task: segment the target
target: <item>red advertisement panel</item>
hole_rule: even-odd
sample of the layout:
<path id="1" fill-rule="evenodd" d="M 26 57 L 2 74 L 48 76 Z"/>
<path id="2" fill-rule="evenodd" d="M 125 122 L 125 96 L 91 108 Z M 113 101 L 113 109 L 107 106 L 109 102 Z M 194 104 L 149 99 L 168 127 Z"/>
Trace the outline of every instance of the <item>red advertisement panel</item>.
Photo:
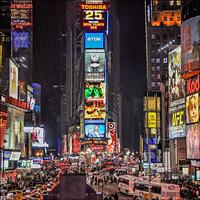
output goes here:
<path id="1" fill-rule="evenodd" d="M 116 150 L 116 126 L 115 122 L 108 122 L 107 126 L 108 134 L 108 138 L 109 138 L 107 146 L 107 152 L 115 152 Z"/>
<path id="2" fill-rule="evenodd" d="M 80 146 L 81 148 L 80 139 L 80 131 L 75 131 L 77 132 L 73 132 L 72 141 L 72 153 L 75 154 L 79 154 L 80 152 Z"/>
<path id="3" fill-rule="evenodd" d="M 7 113 L 5 112 L 0 112 L 0 149 L 2 149 L 4 145 L 4 141 L 6 132 L 7 122 Z"/>

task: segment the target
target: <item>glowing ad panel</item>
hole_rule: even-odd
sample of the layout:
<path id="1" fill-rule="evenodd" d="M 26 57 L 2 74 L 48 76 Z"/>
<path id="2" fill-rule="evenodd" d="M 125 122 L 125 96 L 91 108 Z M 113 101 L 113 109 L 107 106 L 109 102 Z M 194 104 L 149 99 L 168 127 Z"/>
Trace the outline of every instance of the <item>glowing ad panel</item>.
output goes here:
<path id="1" fill-rule="evenodd" d="M 176 138 L 185 137 L 186 135 L 186 130 L 185 121 L 186 117 L 185 108 L 185 81 L 181 76 L 181 48 L 179 45 L 178 47 L 171 51 L 168 56 L 168 60 L 169 80 L 169 85 L 168 89 L 169 99 L 169 138 L 172 139 Z"/>
<path id="2" fill-rule="evenodd" d="M 181 101 L 177 102 L 177 100 L 183 99 L 185 96 L 185 82 L 181 77 L 181 50 L 180 46 L 173 50 L 174 51 L 169 52 L 168 60 L 169 78 L 169 105 L 170 107 L 178 105 L 180 102 Z M 182 103 L 184 103 L 183 101 Z"/>
<path id="3" fill-rule="evenodd" d="M 105 124 L 95 123 L 91 123 L 93 124 L 85 124 L 85 137 L 88 138 L 103 138 L 105 135 Z"/>
<path id="4" fill-rule="evenodd" d="M 108 141 L 107 148 L 107 152 L 115 152 L 116 150 L 117 140 L 116 136 L 117 138 L 116 131 L 116 124 L 113 122 L 108 122 L 107 125 L 107 133 L 108 133 L 107 137 L 109 138 Z"/>
<path id="5" fill-rule="evenodd" d="M 104 3 L 105 4 L 95 4 L 89 3 L 91 4 L 82 3 L 80 4 L 81 12 L 81 25 L 82 29 L 88 32 L 101 32 L 106 31 L 107 25 L 107 15 L 108 5 Z"/>
<path id="6" fill-rule="evenodd" d="M 8 116 L 7 112 L 0 111 L 0 148 L 1 150 L 4 146 L 4 141 L 6 133 L 7 123 L 7 116 Z"/>
<path id="7" fill-rule="evenodd" d="M 81 149 L 80 140 L 80 131 L 73 131 L 72 136 L 72 153 L 75 154 L 79 154 Z"/>
<path id="8" fill-rule="evenodd" d="M 10 70 L 9 75 L 9 96 L 14 98 L 17 99 L 18 99 L 18 68 L 14 63 L 12 60 L 9 60 L 10 67 L 9 68 L 9 72 Z"/>
<path id="9" fill-rule="evenodd" d="M 200 45 L 199 40 L 200 42 L 199 26 L 200 20 L 200 16 L 197 16 L 195 17 L 185 21 L 181 24 L 181 47 L 182 51 L 181 56 L 181 70 L 183 74 L 187 74 L 188 73 L 196 70 L 200 70 L 200 58 L 199 53 Z"/>
<path id="10" fill-rule="evenodd" d="M 104 37 L 103 33 L 85 33 L 85 49 L 103 49 L 104 47 Z"/>
<path id="11" fill-rule="evenodd" d="M 89 49 L 85 51 L 85 80 L 88 81 L 94 82 L 99 81 L 104 81 L 104 77 L 105 63 L 105 51 L 103 50 L 94 49 L 90 50 Z"/>
<path id="12" fill-rule="evenodd" d="M 187 144 L 187 159 L 200 159 L 200 124 L 197 123 L 197 124 L 188 125 L 187 128 L 187 136 L 186 140 Z"/>

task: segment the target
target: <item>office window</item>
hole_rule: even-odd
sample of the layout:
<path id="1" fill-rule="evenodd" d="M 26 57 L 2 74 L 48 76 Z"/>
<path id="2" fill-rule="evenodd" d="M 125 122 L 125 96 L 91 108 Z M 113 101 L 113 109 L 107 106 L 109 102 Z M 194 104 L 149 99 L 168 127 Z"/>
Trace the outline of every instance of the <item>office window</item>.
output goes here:
<path id="1" fill-rule="evenodd" d="M 163 60 L 163 64 L 164 62 L 166 65 L 167 61 L 167 58 L 164 58 Z"/>
<path id="2" fill-rule="evenodd" d="M 163 21 L 167 21 L 167 16 L 164 16 L 163 19 Z"/>
<path id="3" fill-rule="evenodd" d="M 156 67 L 157 71 L 160 71 L 160 66 L 158 66 Z"/>
<path id="4" fill-rule="evenodd" d="M 155 39 L 155 34 L 152 34 L 151 37 L 151 39 Z"/>
<path id="5" fill-rule="evenodd" d="M 181 0 L 177 0 L 176 3 L 177 5 L 181 5 Z"/>
<path id="6" fill-rule="evenodd" d="M 160 63 L 160 58 L 156 58 L 156 63 Z"/>
<path id="7" fill-rule="evenodd" d="M 155 87 L 156 84 L 154 83 L 156 82 L 152 82 L 151 85 L 153 87 Z"/>
<path id="8" fill-rule="evenodd" d="M 174 5 L 174 0 L 170 0 L 169 2 L 170 6 Z"/>
<path id="9" fill-rule="evenodd" d="M 155 74 L 152 74 L 152 79 L 155 79 Z"/>
<path id="10" fill-rule="evenodd" d="M 152 71 L 155 71 L 155 66 L 152 66 Z"/>
<path id="11" fill-rule="evenodd" d="M 160 74 L 157 74 L 157 80 L 160 80 L 160 76 L 161 78 Z"/>
<path id="12" fill-rule="evenodd" d="M 151 61 L 151 63 L 155 63 L 155 58 L 152 58 Z"/>

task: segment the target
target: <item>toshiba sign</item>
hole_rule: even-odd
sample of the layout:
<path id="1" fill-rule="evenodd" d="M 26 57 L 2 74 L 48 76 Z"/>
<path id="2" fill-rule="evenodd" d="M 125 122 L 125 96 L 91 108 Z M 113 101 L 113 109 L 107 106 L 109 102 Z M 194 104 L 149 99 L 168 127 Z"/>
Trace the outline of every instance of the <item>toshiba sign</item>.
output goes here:
<path id="1" fill-rule="evenodd" d="M 200 91 L 200 74 L 197 75 L 192 77 L 188 79 L 187 78 L 186 91 L 187 95 L 190 95 L 196 93 Z"/>

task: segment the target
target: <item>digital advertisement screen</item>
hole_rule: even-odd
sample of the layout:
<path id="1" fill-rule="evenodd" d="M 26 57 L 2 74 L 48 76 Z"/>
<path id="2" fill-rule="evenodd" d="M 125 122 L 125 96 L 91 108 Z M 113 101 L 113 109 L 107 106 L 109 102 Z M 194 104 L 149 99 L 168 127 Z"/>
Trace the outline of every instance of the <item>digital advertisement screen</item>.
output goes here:
<path id="1" fill-rule="evenodd" d="M 85 137 L 90 138 L 103 138 L 105 135 L 105 124 L 85 124 Z"/>
<path id="2" fill-rule="evenodd" d="M 187 144 L 187 159 L 200 159 L 200 124 L 196 123 L 196 124 L 187 125 L 187 136 L 186 140 Z"/>
<path id="3" fill-rule="evenodd" d="M 14 46 L 14 48 L 18 49 L 21 48 L 28 48 L 30 47 L 31 39 L 30 34 L 29 32 L 21 31 L 12 31 L 12 39 Z"/>
<path id="4" fill-rule="evenodd" d="M 85 77 L 86 81 L 104 81 L 104 77 L 105 61 L 105 52 L 104 50 L 100 50 L 94 49 L 92 50 L 86 50 L 85 53 Z"/>
<path id="5" fill-rule="evenodd" d="M 148 128 L 157 128 L 157 117 L 156 112 L 148 112 Z"/>
<path id="6" fill-rule="evenodd" d="M 200 92 L 200 74 L 193 76 L 190 78 L 186 80 L 186 94 L 189 95 Z"/>
<path id="7" fill-rule="evenodd" d="M 178 110 L 174 110 L 173 112 L 169 113 L 169 138 L 173 139 L 174 138 L 184 137 L 186 136 L 186 132 L 185 127 L 186 129 L 185 122 L 185 107 L 184 104 L 182 108 Z"/>
<path id="8" fill-rule="evenodd" d="M 18 82 L 19 86 L 19 100 L 24 101 L 28 100 L 27 99 L 27 92 L 26 94 L 27 91 L 26 86 L 24 81 L 20 81 Z"/>
<path id="9" fill-rule="evenodd" d="M 89 3 L 91 4 L 82 3 L 80 4 L 81 10 L 81 25 L 82 29 L 88 32 L 102 32 L 106 30 L 107 26 L 107 16 L 108 4 L 95 4 Z"/>
<path id="10" fill-rule="evenodd" d="M 199 121 L 199 94 L 197 93 L 186 97 L 186 121 L 188 124 L 191 123 L 195 123 Z"/>
<path id="11" fill-rule="evenodd" d="M 85 85 L 85 100 L 87 101 L 96 100 L 96 99 L 100 100 L 104 100 L 105 96 L 105 83 L 99 82 L 101 83 L 90 83 L 86 82 Z"/>
<path id="12" fill-rule="evenodd" d="M 103 49 L 104 47 L 104 37 L 103 33 L 85 33 L 85 49 Z"/>
<path id="13" fill-rule="evenodd" d="M 108 129 L 107 133 L 108 133 L 107 137 L 109 138 L 108 141 L 107 147 L 106 151 L 108 152 L 112 152 L 116 151 L 117 145 L 117 138 L 116 127 L 116 123 L 114 122 L 108 122 L 107 125 L 107 131 Z"/>
<path id="14" fill-rule="evenodd" d="M 168 61 L 169 79 L 169 106 L 175 106 L 176 104 L 175 100 L 183 99 L 185 96 L 185 82 L 181 77 L 181 48 L 179 45 L 177 48 L 170 52 L 169 51 L 168 57 Z"/>
<path id="15" fill-rule="evenodd" d="M 10 70 L 9 77 L 9 96 L 14 98 L 17 99 L 18 99 L 18 68 L 12 60 L 9 60 L 10 67 L 9 70 Z"/>
<path id="16" fill-rule="evenodd" d="M 104 119 L 106 114 L 106 112 L 105 101 L 103 100 L 92 100 L 94 101 L 85 102 L 85 107 L 84 105 L 85 109 L 84 109 L 85 111 L 85 119 Z"/>
<path id="17" fill-rule="evenodd" d="M 200 38 L 199 30 L 200 16 L 197 16 L 185 21 L 181 24 L 181 47 L 182 51 L 181 56 L 181 69 L 182 73 L 185 73 L 190 72 L 195 70 L 200 69 L 200 64 L 199 66 L 200 61 L 199 50 L 200 46 L 199 42 Z"/>

